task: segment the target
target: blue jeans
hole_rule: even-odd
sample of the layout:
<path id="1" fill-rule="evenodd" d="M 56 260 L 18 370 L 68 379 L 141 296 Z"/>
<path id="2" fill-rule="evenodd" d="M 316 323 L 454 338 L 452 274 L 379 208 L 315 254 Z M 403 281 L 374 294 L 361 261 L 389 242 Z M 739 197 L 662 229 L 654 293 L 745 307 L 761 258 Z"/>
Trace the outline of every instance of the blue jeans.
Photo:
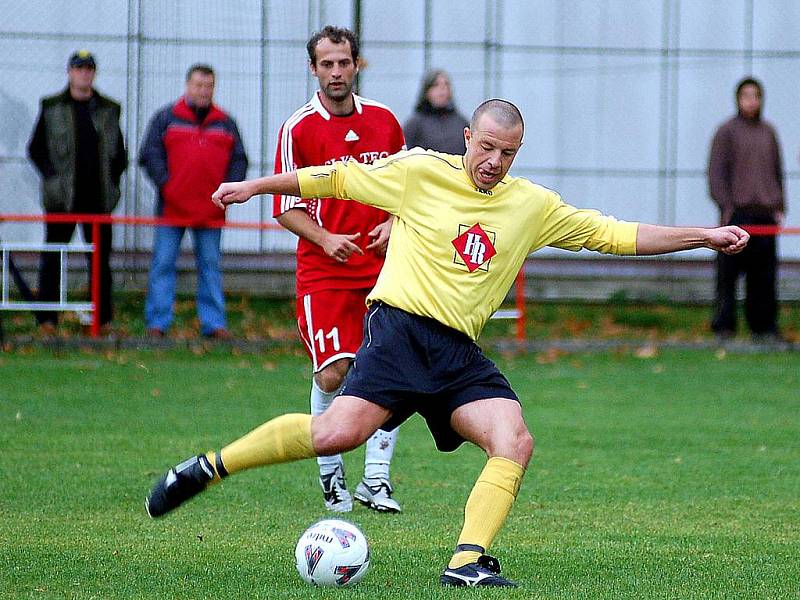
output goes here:
<path id="1" fill-rule="evenodd" d="M 152 260 L 145 306 L 145 319 L 147 327 L 166 331 L 172 322 L 176 279 L 176 263 L 185 229 L 181 227 L 160 226 L 156 228 L 154 238 Z M 220 267 L 220 250 L 221 228 L 191 228 L 197 271 L 197 311 L 202 335 L 210 335 L 216 330 L 226 328 L 225 308 Z"/>

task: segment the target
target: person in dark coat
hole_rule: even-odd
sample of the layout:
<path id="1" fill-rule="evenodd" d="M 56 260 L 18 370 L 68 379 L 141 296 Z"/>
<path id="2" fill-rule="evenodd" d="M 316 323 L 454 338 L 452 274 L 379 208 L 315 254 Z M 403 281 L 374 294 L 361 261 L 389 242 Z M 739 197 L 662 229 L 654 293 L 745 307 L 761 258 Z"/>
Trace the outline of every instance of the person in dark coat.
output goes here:
<path id="1" fill-rule="evenodd" d="M 470 123 L 456 108 L 453 100 L 452 87 L 448 74 L 444 70 L 436 69 L 426 74 L 422 81 L 419 97 L 413 114 L 403 126 L 407 148 L 420 147 L 450 154 L 463 154 L 465 149 L 464 130 Z"/>
<path id="2" fill-rule="evenodd" d="M 121 110 L 119 103 L 98 93 L 93 86 L 97 68 L 96 58 L 88 50 L 80 50 L 71 55 L 67 64 L 68 86 L 59 93 L 42 99 L 39 116 L 28 146 L 28 154 L 42 177 L 42 202 L 45 213 L 110 214 L 120 199 L 120 179 L 128 163 L 123 136 L 119 125 Z M 107 327 L 112 318 L 112 277 L 109 263 L 112 244 L 112 225 L 101 225 L 99 230 L 100 276 L 100 324 Z M 39 301 L 56 302 L 59 297 L 60 261 L 57 252 L 42 252 L 39 280 Z M 46 243 L 69 243 L 76 227 L 76 223 L 45 223 L 45 239 Z M 43 333 L 54 334 L 57 322 L 57 312 L 41 311 L 36 313 Z M 88 244 L 93 241 L 92 224 L 83 224 L 83 237 Z M 89 266 L 91 274 L 91 255 L 87 254 Z"/>
<path id="3" fill-rule="evenodd" d="M 721 125 L 714 136 L 710 153 L 708 175 L 710 195 L 720 209 L 721 225 L 781 225 L 785 214 L 784 181 L 780 147 L 774 127 L 762 118 L 763 88 L 760 82 L 749 77 L 739 82 L 736 91 L 737 114 Z M 722 339 L 735 335 L 736 329 L 736 282 L 743 272 L 746 278 L 745 316 L 754 339 L 778 339 L 776 273 L 777 269 L 776 237 L 772 235 L 753 236 L 745 251 L 735 256 L 719 255 L 717 259 L 717 277 L 715 310 L 711 326 L 713 331 Z"/>

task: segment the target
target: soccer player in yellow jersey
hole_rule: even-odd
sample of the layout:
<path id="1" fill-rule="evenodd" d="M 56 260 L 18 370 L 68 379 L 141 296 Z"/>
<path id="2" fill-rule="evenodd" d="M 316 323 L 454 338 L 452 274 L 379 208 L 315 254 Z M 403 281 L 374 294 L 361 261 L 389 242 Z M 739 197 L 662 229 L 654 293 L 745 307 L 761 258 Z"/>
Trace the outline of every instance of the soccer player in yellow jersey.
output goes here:
<path id="1" fill-rule="evenodd" d="M 575 250 L 583 248 L 614 254 L 654 254 L 706 247 L 734 255 L 746 246 L 749 235 L 739 227 L 679 228 L 622 222 L 590 210 L 580 210 L 563 203 L 555 192 L 507 174 L 522 143 L 524 124 L 519 110 L 506 100 L 492 99 L 479 105 L 464 133 L 467 151 L 463 157 L 418 150 L 399 153 L 369 165 L 350 162 L 307 168 L 250 181 L 222 184 L 211 198 L 220 207 L 243 202 L 257 194 L 347 198 L 371 204 L 396 216 L 384 267 L 368 300 L 364 340 L 339 395 L 321 416 L 290 414 L 275 418 L 218 451 L 193 457 L 169 470 L 149 493 L 145 506 L 152 517 L 161 516 L 229 474 L 253 467 L 348 451 L 365 442 L 379 427 L 391 430 L 417 411 L 425 418 L 440 451 L 451 451 L 467 440 L 482 448 L 489 458 L 466 503 L 463 526 L 453 556 L 439 579 L 444 586 L 516 586 L 501 575 L 498 561 L 485 553 L 509 514 L 533 450 L 533 439 L 524 421 L 519 400 L 506 379 L 475 343 L 487 319 L 503 300 L 527 254 L 546 245 Z"/>

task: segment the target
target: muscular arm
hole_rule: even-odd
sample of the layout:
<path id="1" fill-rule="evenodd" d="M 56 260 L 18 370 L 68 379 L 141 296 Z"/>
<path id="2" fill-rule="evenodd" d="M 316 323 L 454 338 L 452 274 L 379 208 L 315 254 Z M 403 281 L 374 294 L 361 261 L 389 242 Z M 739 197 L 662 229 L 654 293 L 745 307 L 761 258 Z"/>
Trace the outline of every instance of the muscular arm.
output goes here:
<path id="1" fill-rule="evenodd" d="M 211 197 L 212 201 L 218 208 L 223 209 L 232 204 L 244 203 L 254 195 L 267 194 L 300 196 L 301 192 L 296 172 L 282 173 L 251 180 L 223 183 Z"/>
<path id="2" fill-rule="evenodd" d="M 735 254 L 744 249 L 750 236 L 747 232 L 735 226 L 712 228 L 668 227 L 641 223 L 638 227 L 636 243 L 637 255 L 648 255 L 661 254 L 703 247 L 729 254 Z"/>

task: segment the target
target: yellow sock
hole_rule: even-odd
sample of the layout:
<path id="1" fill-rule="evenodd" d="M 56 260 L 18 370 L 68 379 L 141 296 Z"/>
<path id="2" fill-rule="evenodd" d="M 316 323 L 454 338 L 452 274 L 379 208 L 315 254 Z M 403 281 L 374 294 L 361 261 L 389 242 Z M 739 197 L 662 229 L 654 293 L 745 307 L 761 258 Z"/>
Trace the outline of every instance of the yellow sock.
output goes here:
<path id="1" fill-rule="evenodd" d="M 517 495 L 525 470 L 522 466 L 515 462 L 501 457 L 492 457 L 488 461 L 475 484 L 465 506 L 465 519 L 456 550 L 448 566 L 453 569 L 476 561 L 489 547 L 505 521 Z"/>
<path id="2" fill-rule="evenodd" d="M 218 461 L 216 453 L 211 452 L 206 455 L 216 471 L 214 482 L 229 474 L 254 467 L 293 461 L 317 456 L 312 445 L 311 428 L 311 414 L 285 414 L 267 422 L 220 450 Z"/>

